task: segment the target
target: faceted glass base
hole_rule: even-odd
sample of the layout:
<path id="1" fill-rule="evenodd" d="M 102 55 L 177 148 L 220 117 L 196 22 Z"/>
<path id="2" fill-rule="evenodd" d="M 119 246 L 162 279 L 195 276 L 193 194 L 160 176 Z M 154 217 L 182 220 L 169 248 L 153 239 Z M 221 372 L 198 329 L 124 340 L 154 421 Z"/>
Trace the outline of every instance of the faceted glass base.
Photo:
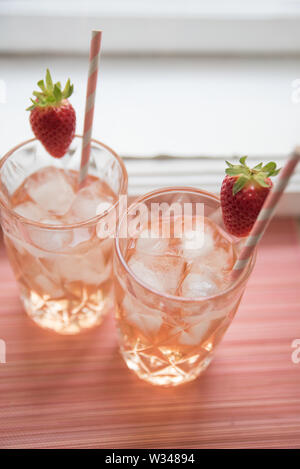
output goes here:
<path id="1" fill-rule="evenodd" d="M 29 296 L 22 295 L 22 300 L 27 313 L 32 320 L 42 328 L 49 329 L 64 335 L 73 335 L 101 324 L 107 313 L 112 310 L 112 302 L 110 298 L 98 298 L 98 303 L 91 304 L 91 302 L 85 301 L 75 304 L 65 299 L 57 300 L 43 298 L 32 292 Z"/>
<path id="2" fill-rule="evenodd" d="M 152 356 L 147 356 L 146 352 L 140 353 L 121 349 L 121 353 L 129 369 L 135 372 L 139 378 L 152 384 L 162 386 L 168 387 L 180 385 L 195 380 L 208 366 L 213 358 L 212 355 L 208 356 L 200 361 L 199 360 L 200 357 L 191 357 L 185 360 L 174 362 L 170 355 L 169 359 L 163 360 L 160 359 L 158 364 L 156 357 Z M 196 365 L 194 363 L 199 361 Z"/>

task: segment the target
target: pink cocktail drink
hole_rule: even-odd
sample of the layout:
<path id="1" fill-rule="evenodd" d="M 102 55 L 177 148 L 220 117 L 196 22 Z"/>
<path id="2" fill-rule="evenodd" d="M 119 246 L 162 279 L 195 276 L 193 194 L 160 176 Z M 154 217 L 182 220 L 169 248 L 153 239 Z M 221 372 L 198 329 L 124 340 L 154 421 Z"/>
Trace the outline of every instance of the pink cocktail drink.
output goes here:
<path id="1" fill-rule="evenodd" d="M 74 334 L 91 327 L 100 324 L 105 314 L 113 308 L 112 286 L 112 258 L 113 238 L 100 235 L 99 225 L 108 222 L 113 214 L 118 214 L 118 199 L 120 194 L 125 194 L 127 189 L 127 180 L 126 171 L 121 161 L 113 151 L 94 140 L 92 147 L 89 172 L 83 187 L 78 186 L 78 171 L 80 160 L 81 138 L 75 138 L 66 156 L 61 160 L 52 159 L 37 141 L 28 142 L 9 153 L 4 159 L 0 168 L 1 188 L 1 209 L 4 238 L 9 258 L 21 291 L 21 298 L 30 317 L 41 326 L 65 334 Z"/>
<path id="2" fill-rule="evenodd" d="M 252 264 L 245 275 L 235 284 L 231 285 L 230 274 L 238 253 L 240 245 L 236 240 L 225 232 L 219 222 L 218 212 L 219 202 L 217 197 L 192 189 L 167 189 L 146 195 L 130 208 L 127 222 L 129 231 L 132 225 L 139 227 L 133 236 L 121 237 L 122 221 L 116 244 L 115 269 L 116 285 L 117 319 L 120 336 L 121 351 L 128 367 L 136 372 L 139 377 L 154 384 L 163 385 L 177 385 L 194 379 L 207 367 L 217 346 L 236 313 Z M 165 204 L 157 219 L 147 216 L 138 223 L 136 217 L 147 211 L 137 209 L 140 203 L 149 209 L 148 213 L 153 212 L 152 206 L 158 203 Z M 196 203 L 202 206 L 202 213 L 197 215 L 193 214 Z M 191 210 L 189 215 L 183 213 L 189 203 Z M 178 210 L 169 209 L 175 201 Z"/>

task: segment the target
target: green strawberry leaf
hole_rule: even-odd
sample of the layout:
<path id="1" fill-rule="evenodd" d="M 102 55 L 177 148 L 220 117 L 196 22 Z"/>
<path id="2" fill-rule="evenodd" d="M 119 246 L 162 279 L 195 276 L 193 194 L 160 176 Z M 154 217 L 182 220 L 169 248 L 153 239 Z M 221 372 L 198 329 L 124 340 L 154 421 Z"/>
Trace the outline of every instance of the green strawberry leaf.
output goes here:
<path id="1" fill-rule="evenodd" d="M 241 164 L 241 165 L 245 166 L 245 162 L 247 158 L 247 156 L 242 156 L 244 157 L 241 157 L 239 161 Z"/>
<path id="2" fill-rule="evenodd" d="M 43 101 L 44 99 L 44 94 L 39 92 L 34 91 L 33 94 L 35 96 L 40 100 Z"/>
<path id="3" fill-rule="evenodd" d="M 70 89 L 70 79 L 68 79 L 65 86 L 64 90 L 62 91 L 62 95 L 65 97 L 67 97 Z"/>
<path id="4" fill-rule="evenodd" d="M 53 83 L 49 69 L 47 69 L 46 72 L 46 81 L 47 89 L 48 91 L 52 91 L 53 89 Z"/>
<path id="5" fill-rule="evenodd" d="M 248 176 L 242 175 L 236 181 L 233 186 L 233 195 L 236 195 L 245 185 L 250 179 Z"/>
<path id="6" fill-rule="evenodd" d="M 73 83 L 72 85 L 70 85 L 69 91 L 67 96 L 66 97 L 66 98 L 70 97 L 73 93 L 74 87 Z"/>
<path id="7" fill-rule="evenodd" d="M 240 166 L 234 166 L 230 168 L 228 168 L 225 170 L 226 174 L 232 176 L 236 176 L 244 174 L 246 176 L 250 175 L 249 171 L 247 169 Z"/>
<path id="8" fill-rule="evenodd" d="M 262 163 L 257 164 L 254 168 L 250 169 L 246 164 L 247 156 L 244 156 L 239 159 L 239 164 L 235 165 L 226 160 L 227 167 L 224 172 L 229 176 L 235 177 L 236 179 L 233 188 L 233 195 L 236 195 L 244 187 L 247 182 L 254 181 L 262 187 L 270 187 L 270 183 L 266 180 L 270 177 L 278 175 L 281 170 L 276 168 L 276 162 L 270 162 L 265 165 Z"/>
<path id="9" fill-rule="evenodd" d="M 37 103 L 31 98 L 30 99 L 31 103 L 32 101 L 32 105 L 27 108 L 25 109 L 29 111 L 30 111 L 35 108 Z"/>
<path id="10" fill-rule="evenodd" d="M 262 167 L 262 171 L 268 173 L 272 173 L 276 168 L 276 163 L 274 162 L 269 162 L 269 163 Z"/>
<path id="11" fill-rule="evenodd" d="M 46 74 L 45 80 L 39 80 L 37 84 L 41 91 L 34 91 L 33 95 L 38 99 L 34 101 L 31 98 L 32 105 L 26 109 L 31 111 L 35 107 L 45 107 L 55 105 L 59 105 L 63 99 L 67 99 L 72 95 L 74 87 L 70 84 L 70 79 L 68 79 L 63 91 L 60 82 L 53 84 L 53 83 L 49 69 L 47 69 Z"/>
<path id="12" fill-rule="evenodd" d="M 260 186 L 265 187 L 269 187 L 269 185 L 266 181 L 266 179 L 268 176 L 268 174 L 263 172 L 262 172 L 253 176 L 253 178 Z"/>
<path id="13" fill-rule="evenodd" d="M 61 101 L 62 97 L 62 93 L 60 89 L 57 85 L 56 83 L 54 86 L 53 92 L 55 99 L 56 97 L 57 102 Z"/>
<path id="14" fill-rule="evenodd" d="M 41 90 L 45 93 L 46 91 L 46 86 L 45 88 L 44 80 L 40 80 L 37 84 Z"/>
<path id="15" fill-rule="evenodd" d="M 279 168 L 273 171 L 272 172 L 272 173 L 268 175 L 271 176 L 277 176 L 281 170 L 281 168 Z"/>

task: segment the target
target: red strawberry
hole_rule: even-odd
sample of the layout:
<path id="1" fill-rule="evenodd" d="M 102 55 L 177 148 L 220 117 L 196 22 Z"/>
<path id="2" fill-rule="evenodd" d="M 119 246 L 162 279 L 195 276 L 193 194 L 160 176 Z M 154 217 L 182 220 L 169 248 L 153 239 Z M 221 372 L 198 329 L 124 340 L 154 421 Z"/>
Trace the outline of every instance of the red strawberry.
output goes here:
<path id="1" fill-rule="evenodd" d="M 31 99 L 33 104 L 26 110 L 30 110 L 30 122 L 33 132 L 38 140 L 42 143 L 48 152 L 53 156 L 59 158 L 65 155 L 74 137 L 76 124 L 76 115 L 74 109 L 68 100 L 73 91 L 73 85 L 70 84 L 69 78 L 64 89 L 62 91 L 60 83 L 53 84 L 49 70 L 47 68 L 46 77 L 46 85 L 42 79 L 37 83 L 42 92 L 32 92 L 36 100 Z"/>
<path id="2" fill-rule="evenodd" d="M 240 159 L 240 165 L 236 165 L 226 162 L 229 167 L 225 170 L 227 175 L 223 181 L 221 191 L 221 204 L 224 223 L 227 231 L 233 235 L 240 237 L 247 236 L 251 230 L 265 200 L 273 185 L 270 177 L 278 174 L 280 170 L 276 168 L 276 163 L 271 162 L 264 166 L 262 162 L 251 170 L 245 163 L 247 157 L 245 156 Z"/>

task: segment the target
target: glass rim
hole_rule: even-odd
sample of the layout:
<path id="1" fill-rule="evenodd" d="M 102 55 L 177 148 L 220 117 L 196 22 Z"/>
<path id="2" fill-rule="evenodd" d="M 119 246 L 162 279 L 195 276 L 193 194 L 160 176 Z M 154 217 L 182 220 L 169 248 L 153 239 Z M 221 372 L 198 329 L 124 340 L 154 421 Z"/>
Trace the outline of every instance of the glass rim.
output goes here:
<path id="1" fill-rule="evenodd" d="M 242 284 L 242 283 L 247 281 L 254 267 L 257 253 L 257 249 L 256 247 L 247 265 L 237 279 L 227 288 L 213 295 L 205 297 L 195 297 L 191 298 L 172 295 L 167 293 L 161 292 L 149 286 L 139 279 L 129 267 L 120 249 L 119 236 L 122 224 L 126 216 L 136 207 L 140 204 L 152 198 L 152 197 L 166 193 L 175 192 L 175 193 L 182 192 L 188 192 L 199 195 L 206 196 L 220 203 L 220 199 L 218 195 L 209 192 L 204 190 L 192 187 L 180 186 L 176 186 L 172 187 L 166 187 L 149 192 L 137 198 L 127 209 L 120 220 L 119 220 L 115 238 L 115 249 L 118 259 L 125 270 L 133 280 L 147 291 L 155 295 L 166 299 L 170 301 L 178 302 L 186 304 L 191 303 L 202 303 L 220 298 L 229 293 Z"/>
<path id="2" fill-rule="evenodd" d="M 120 166 L 122 175 L 122 180 L 120 189 L 117 195 L 118 197 L 116 202 L 111 207 L 100 214 L 81 222 L 69 224 L 70 225 L 56 225 L 38 222 L 24 217 L 16 212 L 5 203 L 0 195 L 0 207 L 4 208 L 12 216 L 24 224 L 47 230 L 68 230 L 96 224 L 100 220 L 105 216 L 118 207 L 119 203 L 119 195 L 126 194 L 128 186 L 128 174 L 124 163 L 120 156 L 111 148 L 107 145 L 100 141 L 92 138 L 90 143 L 95 143 L 109 152 L 118 162 Z M 7 152 L 5 154 L 1 159 L 0 164 L 0 171 L 8 159 L 18 150 L 28 144 L 34 142 L 39 142 L 38 138 L 32 138 L 20 143 Z M 83 135 L 75 134 L 74 138 L 82 139 Z"/>

